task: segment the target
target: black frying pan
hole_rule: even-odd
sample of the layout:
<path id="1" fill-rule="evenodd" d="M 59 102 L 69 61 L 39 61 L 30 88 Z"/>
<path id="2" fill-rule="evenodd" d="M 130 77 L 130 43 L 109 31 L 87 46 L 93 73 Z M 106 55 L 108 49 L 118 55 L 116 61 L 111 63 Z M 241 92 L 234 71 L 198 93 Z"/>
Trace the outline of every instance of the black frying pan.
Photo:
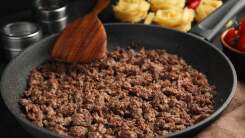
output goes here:
<path id="1" fill-rule="evenodd" d="M 215 99 L 215 111 L 211 116 L 196 124 L 183 130 L 170 134 L 165 137 L 189 137 L 195 134 L 204 128 L 217 118 L 230 102 L 234 94 L 237 82 L 237 77 L 233 66 L 227 57 L 213 45 L 199 36 L 180 32 L 169 29 L 165 29 L 157 26 L 149 26 L 138 24 L 125 24 L 109 24 L 105 25 L 109 40 L 108 43 L 109 48 L 117 46 L 124 47 L 122 48 L 128 47 L 129 43 L 133 41 L 141 44 L 147 49 L 166 49 L 168 52 L 176 54 L 183 57 L 187 62 L 200 71 L 206 74 L 210 83 L 216 85 L 218 93 Z M 53 43 L 58 35 L 52 35 L 35 44 L 26 50 L 8 65 L 3 74 L 1 82 L 1 95 L 5 104 L 20 124 L 35 137 L 46 138 L 59 138 L 64 137 L 47 130 L 43 128 L 39 128 L 22 116 L 20 108 L 18 104 L 20 97 L 25 89 L 27 80 L 31 70 L 39 66 L 50 58 L 50 54 Z M 245 0 L 231 0 L 213 14 L 206 20 L 197 26 L 193 28 L 192 32 L 203 36 L 209 40 L 221 29 L 225 22 L 243 8 L 245 4 Z"/>

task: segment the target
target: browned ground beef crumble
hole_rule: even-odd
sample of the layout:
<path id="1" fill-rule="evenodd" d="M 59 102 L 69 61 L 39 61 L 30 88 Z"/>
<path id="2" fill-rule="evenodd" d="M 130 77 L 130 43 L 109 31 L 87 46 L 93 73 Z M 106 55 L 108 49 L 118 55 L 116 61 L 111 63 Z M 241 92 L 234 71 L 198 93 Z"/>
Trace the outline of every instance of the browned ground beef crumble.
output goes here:
<path id="1" fill-rule="evenodd" d="M 163 50 L 146 50 L 142 49 L 138 51 L 130 49 L 124 50 L 120 48 L 108 53 L 107 58 L 88 64 L 70 64 L 59 62 L 51 61 L 32 71 L 29 79 L 27 88 L 22 97 L 20 104 L 26 117 L 31 121 L 40 127 L 43 127 L 60 134 L 78 137 L 88 136 L 90 138 L 113 138 L 117 137 L 124 138 L 149 138 L 180 130 L 192 125 L 202 120 L 210 115 L 214 110 L 214 103 L 215 87 L 210 85 L 204 74 L 200 73 L 189 65 L 181 58 L 175 55 L 167 53 Z"/>

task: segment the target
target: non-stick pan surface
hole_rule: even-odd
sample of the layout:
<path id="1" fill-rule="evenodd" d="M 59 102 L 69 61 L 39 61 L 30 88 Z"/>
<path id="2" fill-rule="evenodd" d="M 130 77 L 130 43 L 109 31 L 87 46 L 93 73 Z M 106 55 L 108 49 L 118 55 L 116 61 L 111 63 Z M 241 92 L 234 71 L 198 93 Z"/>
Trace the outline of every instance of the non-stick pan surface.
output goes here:
<path id="1" fill-rule="evenodd" d="M 120 47 L 125 48 L 129 46 L 131 42 L 137 43 L 147 49 L 166 49 L 168 52 L 176 54 L 182 57 L 191 65 L 200 71 L 207 75 L 209 82 L 217 87 L 218 92 L 215 98 L 215 111 L 212 115 L 200 122 L 184 130 L 169 134 L 167 137 L 188 137 L 195 134 L 216 119 L 230 102 L 234 94 L 236 86 L 236 74 L 233 66 L 227 57 L 210 43 L 194 36 L 172 30 L 162 28 L 155 26 L 148 26 L 136 24 L 135 25 L 125 24 L 109 24 L 105 26 L 108 36 L 108 44 L 109 48 Z M 53 43 L 57 36 L 56 34 L 52 36 L 48 37 L 30 47 L 8 65 L 3 74 L 1 82 L 1 93 L 3 100 L 10 111 L 24 128 L 34 136 L 39 137 L 51 138 L 64 137 L 42 128 L 39 128 L 22 116 L 20 108 L 18 104 L 20 98 L 26 87 L 27 80 L 31 70 L 39 66 L 50 58 L 50 54 Z"/>

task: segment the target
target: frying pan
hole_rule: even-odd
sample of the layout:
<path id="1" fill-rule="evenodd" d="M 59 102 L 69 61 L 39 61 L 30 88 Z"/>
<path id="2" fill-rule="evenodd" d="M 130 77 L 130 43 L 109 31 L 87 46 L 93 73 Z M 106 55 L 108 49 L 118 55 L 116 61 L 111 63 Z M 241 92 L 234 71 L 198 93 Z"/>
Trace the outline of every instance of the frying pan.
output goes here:
<path id="1" fill-rule="evenodd" d="M 215 111 L 209 117 L 194 125 L 180 131 L 172 133 L 164 137 L 189 137 L 196 134 L 198 132 L 203 129 L 216 119 L 229 104 L 234 94 L 237 82 L 237 77 L 233 65 L 227 57 L 213 45 L 204 39 L 210 40 L 219 31 L 229 18 L 233 16 L 243 8 L 245 4 L 245 0 L 230 0 L 224 4 L 224 5 L 211 15 L 204 21 L 193 28 L 191 33 L 184 33 L 169 29 L 165 29 L 154 25 L 130 24 L 118 23 L 120 24 L 106 24 L 105 26 L 108 36 L 108 49 L 119 46 L 126 49 L 132 41 L 139 43 L 147 49 L 164 49 L 171 53 L 177 54 L 185 59 L 190 65 L 207 75 L 209 82 L 217 87 L 217 94 L 215 98 Z M 61 138 L 65 137 L 52 132 L 46 129 L 37 127 L 20 114 L 22 113 L 18 103 L 21 96 L 26 87 L 27 80 L 31 70 L 39 66 L 43 63 L 51 58 L 50 54 L 51 52 L 53 42 L 55 41 L 58 34 L 55 34 L 44 39 L 30 47 L 8 65 L 3 74 L 1 81 L 1 95 L 5 104 L 9 110 L 23 127 L 35 137 L 44 138 Z"/>

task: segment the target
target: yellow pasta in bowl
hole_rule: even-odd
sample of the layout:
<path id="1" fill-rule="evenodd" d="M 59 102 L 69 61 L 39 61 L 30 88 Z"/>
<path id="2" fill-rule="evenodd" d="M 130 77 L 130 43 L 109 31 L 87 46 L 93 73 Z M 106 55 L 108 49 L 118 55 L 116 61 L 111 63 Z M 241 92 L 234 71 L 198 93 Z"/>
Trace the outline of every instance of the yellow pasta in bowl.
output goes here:
<path id="1" fill-rule="evenodd" d="M 195 11 L 193 9 L 185 8 L 183 12 L 183 16 L 182 19 L 184 23 L 192 23 L 194 19 L 195 15 Z"/>
<path id="2" fill-rule="evenodd" d="M 220 0 L 201 0 L 201 2 L 198 7 L 197 7 L 195 11 L 196 13 L 195 19 L 197 22 L 201 22 L 204 19 L 210 14 L 223 4 L 224 3 Z"/>
<path id="3" fill-rule="evenodd" d="M 157 11 L 153 21 L 161 26 L 174 29 L 185 32 L 191 29 L 191 25 L 193 20 L 194 20 L 194 10 L 186 8 L 184 9 L 180 9 L 170 8 L 172 9 L 163 10 L 159 10 Z"/>
<path id="4" fill-rule="evenodd" d="M 117 4 L 114 7 L 113 5 L 114 16 L 118 19 L 125 22 L 129 22 L 133 23 L 142 21 L 147 15 L 148 13 L 149 8 L 150 10 L 150 5 L 147 1 L 143 0 L 119 0 Z"/>
<path id="5" fill-rule="evenodd" d="M 147 25 L 151 24 L 155 16 L 154 12 L 150 12 L 145 19 L 144 24 L 149 24 Z"/>
<path id="6" fill-rule="evenodd" d="M 194 21 L 195 13 L 193 9 L 185 8 L 183 12 L 182 19 L 182 23 L 178 26 L 177 26 L 174 28 L 172 29 L 175 29 L 179 31 L 186 32 L 190 30 L 192 25 L 193 19 Z"/>
<path id="7" fill-rule="evenodd" d="M 182 0 L 117 0 L 117 4 L 113 6 L 114 17 L 119 20 L 125 22 L 136 23 L 140 22 L 148 25 L 151 24 L 156 24 L 165 27 L 181 31 L 186 32 L 190 30 L 193 22 L 197 24 L 218 8 L 223 4 L 222 0 L 201 0 L 197 3 L 193 3 L 196 1 L 192 1 Z"/>
<path id="8" fill-rule="evenodd" d="M 183 10 L 182 9 L 170 8 L 172 9 L 159 10 L 156 12 L 156 16 L 155 16 L 153 21 L 158 24 L 165 27 L 174 27 L 179 25 L 180 23 L 181 25 L 182 18 L 182 14 Z"/>
<path id="9" fill-rule="evenodd" d="M 155 11 L 163 9 L 178 8 L 184 8 L 185 4 L 185 0 L 150 0 L 151 6 L 151 10 L 154 11 Z"/>

